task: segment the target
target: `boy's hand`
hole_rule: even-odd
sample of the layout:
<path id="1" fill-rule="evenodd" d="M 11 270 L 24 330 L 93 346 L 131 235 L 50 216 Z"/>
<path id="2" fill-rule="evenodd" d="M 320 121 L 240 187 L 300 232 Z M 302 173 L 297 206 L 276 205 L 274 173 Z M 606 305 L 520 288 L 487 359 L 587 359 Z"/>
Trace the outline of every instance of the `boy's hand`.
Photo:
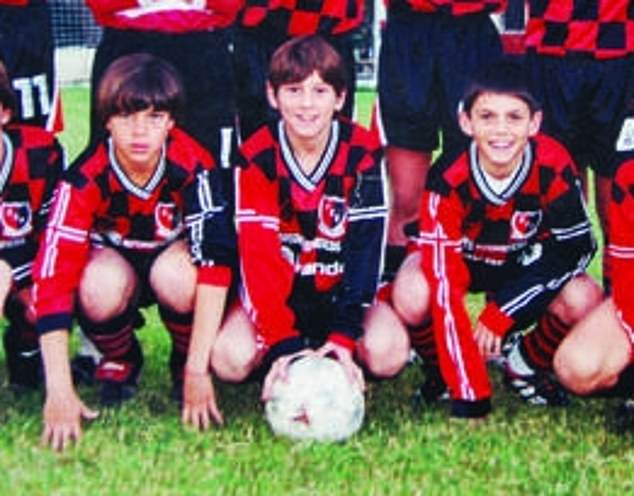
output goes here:
<path id="1" fill-rule="evenodd" d="M 279 357 L 273 363 L 269 371 L 264 380 L 262 389 L 261 400 L 264 402 L 268 401 L 272 395 L 273 386 L 278 380 L 287 381 L 288 373 L 288 366 L 294 361 L 299 358 L 315 354 L 315 351 L 311 349 L 305 349 L 294 353 Z"/>
<path id="2" fill-rule="evenodd" d="M 219 426 L 223 425 L 224 421 L 222 414 L 217 405 L 216 401 L 215 392 L 210 374 L 204 372 L 198 373 L 194 373 L 186 371 L 184 379 L 183 396 L 182 422 L 195 428 L 202 431 L 208 429 L 212 420 Z"/>
<path id="3" fill-rule="evenodd" d="M 501 348 L 502 338 L 494 333 L 487 327 L 478 320 L 474 333 L 474 339 L 483 358 L 488 359 L 499 357 L 501 353 Z"/>
<path id="4" fill-rule="evenodd" d="M 79 441 L 82 435 L 81 424 L 82 419 L 91 420 L 96 419 L 100 412 L 88 408 L 81 400 L 73 390 L 63 393 L 58 392 L 47 395 L 43 410 L 44 428 L 42 435 L 42 443 L 57 451 L 62 451 L 68 447 L 72 441 Z"/>
<path id="5" fill-rule="evenodd" d="M 355 362 L 352 355 L 352 352 L 347 348 L 338 344 L 328 341 L 315 352 L 321 356 L 330 356 L 336 359 L 342 366 L 350 382 L 357 385 L 361 391 L 365 391 L 365 383 L 363 373 L 359 366 Z"/>

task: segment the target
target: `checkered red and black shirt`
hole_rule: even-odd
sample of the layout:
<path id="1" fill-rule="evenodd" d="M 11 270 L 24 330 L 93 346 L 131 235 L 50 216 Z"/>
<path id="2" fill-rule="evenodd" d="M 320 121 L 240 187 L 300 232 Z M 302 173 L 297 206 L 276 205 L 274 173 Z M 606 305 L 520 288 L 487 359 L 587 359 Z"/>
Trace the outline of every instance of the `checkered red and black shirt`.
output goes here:
<path id="1" fill-rule="evenodd" d="M 384 0 L 388 11 L 401 12 L 413 11 L 414 12 L 430 13 L 441 12 L 456 16 L 486 12 L 501 12 L 506 8 L 507 0 Z"/>
<path id="2" fill-rule="evenodd" d="M 622 57 L 634 52 L 634 2 L 629 0 L 530 0 L 530 17 L 527 25 L 526 44 L 528 48 L 545 55 L 562 56 L 573 53 L 589 54 L 599 59 Z"/>
<path id="3" fill-rule="evenodd" d="M 420 236 L 422 267 L 431 288 L 432 316 L 443 374 L 455 400 L 478 401 L 488 397 L 490 392 L 486 367 L 473 338 L 473 328 L 466 305 L 466 296 L 473 282 L 473 273 L 493 274 L 492 269 L 520 275 L 490 297 L 478 320 L 494 333 L 501 336 L 511 329 L 519 313 L 528 312 L 545 287 L 556 288 L 584 269 L 593 255 L 595 246 L 575 167 L 568 153 L 563 146 L 547 136 L 539 135 L 531 143 L 510 184 L 500 193 L 493 191 L 477 162 L 477 152 L 474 146 L 451 165 L 432 167 L 421 206 Z"/>
<path id="4" fill-rule="evenodd" d="M 243 163 L 236 173 L 236 218 L 241 269 L 244 289 L 243 301 L 268 347 L 295 338 L 301 333 L 298 323 L 307 313 L 325 307 L 332 311 L 332 318 L 320 332 L 346 346 L 352 346 L 361 333 L 363 308 L 373 300 L 380 274 L 387 212 L 384 190 L 385 180 L 381 151 L 377 138 L 361 127 L 344 120 L 334 120 L 330 138 L 320 162 L 309 176 L 305 174 L 296 160 L 283 130 L 282 124 L 262 127 L 241 148 Z"/>
<path id="5" fill-rule="evenodd" d="M 0 138 L 4 141 L 4 158 L 0 166 L 0 251 L 36 243 L 46 223 L 53 190 L 64 168 L 64 154 L 61 147 L 53 135 L 37 127 L 15 125 L 5 128 Z"/>
<path id="6" fill-rule="evenodd" d="M 164 247 L 187 231 L 192 260 L 198 267 L 198 283 L 227 286 L 231 277 L 231 267 L 235 254 L 235 242 L 228 204 L 222 189 L 222 180 L 211 156 L 197 142 L 181 131 L 176 129 L 171 131 L 161 159 L 151 179 L 142 187 L 132 182 L 117 161 L 110 143 L 104 142 L 89 150 L 70 168 L 56 188 L 44 240 L 39 249 L 33 271 L 35 302 L 39 332 L 69 328 L 75 295 L 92 243 L 103 244 L 118 249 L 151 253 Z"/>
<path id="7" fill-rule="evenodd" d="M 357 28 L 363 21 L 365 4 L 364 0 L 247 0 L 241 15 L 241 22 L 243 26 L 251 28 L 259 27 L 290 36 L 317 34 L 336 35 L 349 32 Z"/>

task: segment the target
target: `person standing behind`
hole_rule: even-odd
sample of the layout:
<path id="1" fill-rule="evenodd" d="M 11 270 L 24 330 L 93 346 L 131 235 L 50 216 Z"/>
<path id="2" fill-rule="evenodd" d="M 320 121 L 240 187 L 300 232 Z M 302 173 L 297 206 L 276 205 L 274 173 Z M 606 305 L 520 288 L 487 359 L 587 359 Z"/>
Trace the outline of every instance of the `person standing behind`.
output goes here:
<path id="1" fill-rule="evenodd" d="M 270 58 L 277 47 L 293 36 L 318 34 L 326 38 L 337 50 L 343 59 L 347 76 L 346 98 L 341 113 L 349 118 L 353 115 L 356 84 L 352 33 L 361 25 L 364 15 L 365 2 L 361 0 L 343 0 L 339 1 L 317 0 L 309 2 L 298 2 L 294 0 L 246 0 L 246 5 L 241 13 L 235 39 L 235 61 L 238 90 L 238 105 L 240 132 L 241 139 L 245 140 L 262 125 L 279 115 L 269 104 L 265 89 Z"/>
<path id="2" fill-rule="evenodd" d="M 0 56 L 11 78 L 12 86 L 17 98 L 13 121 L 38 126 L 53 132 L 60 131 L 62 127 L 59 89 L 55 79 L 54 62 L 54 42 L 52 34 L 49 9 L 45 0 L 0 0 Z"/>
<path id="3" fill-rule="evenodd" d="M 476 69 L 502 54 L 501 40 L 489 14 L 506 9 L 506 0 L 386 0 L 387 22 L 383 31 L 379 64 L 377 121 L 386 149 L 386 157 L 392 193 L 386 267 L 388 272 L 395 273 L 405 255 L 406 237 L 403 226 L 417 219 L 421 197 L 433 152 L 439 146 L 439 131 L 442 132 L 443 152 L 461 152 L 468 141 L 458 126 L 457 112 L 467 78 Z"/>
<path id="4" fill-rule="evenodd" d="M 112 61 L 123 55 L 138 52 L 146 52 L 160 57 L 171 63 L 179 72 L 182 78 L 187 100 L 183 128 L 212 153 L 222 168 L 229 168 L 232 150 L 236 145 L 234 81 L 227 28 L 232 25 L 244 0 L 122 0 L 114 2 L 110 0 L 86 0 L 98 24 L 104 27 L 103 37 L 97 48 L 91 76 L 91 143 L 101 139 L 100 128 L 95 103 L 96 89 L 105 70 Z"/>
<path id="5" fill-rule="evenodd" d="M 527 62 L 535 95 L 543 102 L 544 112 L 543 131 L 557 138 L 567 147 L 576 163 L 582 168 L 593 167 L 597 210 L 603 232 L 607 234 L 609 221 L 607 210 L 610 194 L 610 181 L 614 173 L 617 153 L 634 149 L 634 120 L 626 118 L 633 112 L 628 106 L 634 95 L 634 31 L 631 27 L 634 22 L 634 1 L 628 0 L 529 0 L 530 12 L 526 30 Z M 604 280 L 608 281 L 610 276 L 605 257 L 604 262 Z"/>

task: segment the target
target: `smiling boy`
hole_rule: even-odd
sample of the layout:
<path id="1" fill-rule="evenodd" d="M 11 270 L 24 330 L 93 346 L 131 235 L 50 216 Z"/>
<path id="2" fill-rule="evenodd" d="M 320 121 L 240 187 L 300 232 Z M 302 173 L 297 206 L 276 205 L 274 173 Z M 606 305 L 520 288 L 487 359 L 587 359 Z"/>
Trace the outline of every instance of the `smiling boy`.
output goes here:
<path id="1" fill-rule="evenodd" d="M 420 210 L 419 253 L 413 254 L 396 277 L 393 296 L 395 308 L 408 324 L 419 324 L 432 316 L 426 332 L 433 332 L 441 371 L 452 398 L 452 415 L 476 419 L 489 413 L 491 392 L 485 360 L 500 356 L 503 336 L 537 322 L 535 330 L 511 342 L 505 358 L 506 381 L 529 402 L 555 405 L 565 403 L 565 397 L 548 375 L 555 349 L 570 327 L 600 301 L 601 293 L 597 285 L 583 273 L 595 249 L 575 167 L 565 149 L 549 137 L 538 134 L 541 118 L 539 106 L 527 89 L 523 72 L 515 63 L 502 61 L 481 69 L 473 78 L 466 91 L 459 119 L 462 129 L 471 139 L 470 148 L 453 163 L 437 164 L 432 170 Z M 464 300 L 468 292 L 484 292 L 488 300 L 473 326 Z"/>
<path id="2" fill-rule="evenodd" d="M 346 71 L 341 58 L 334 48 L 318 36 L 296 38 L 285 43 L 273 54 L 267 91 L 270 104 L 280 112 L 281 118 L 277 123 L 260 128 L 241 148 L 242 164 L 236 172 L 236 218 L 242 279 L 241 306 L 233 310 L 217 340 L 213 356 L 213 368 L 219 376 L 229 381 L 242 381 L 255 371 L 266 376 L 262 397 L 267 398 L 275 381 L 284 376 L 289 362 L 299 354 L 319 353 L 333 355 L 342 363 L 350 379 L 364 387 L 360 363 L 376 376 L 387 377 L 396 374 L 407 361 L 409 346 L 406 332 L 388 305 L 373 302 L 381 269 L 387 212 L 384 171 L 380 147 L 373 134 L 337 115 L 345 101 Z"/>

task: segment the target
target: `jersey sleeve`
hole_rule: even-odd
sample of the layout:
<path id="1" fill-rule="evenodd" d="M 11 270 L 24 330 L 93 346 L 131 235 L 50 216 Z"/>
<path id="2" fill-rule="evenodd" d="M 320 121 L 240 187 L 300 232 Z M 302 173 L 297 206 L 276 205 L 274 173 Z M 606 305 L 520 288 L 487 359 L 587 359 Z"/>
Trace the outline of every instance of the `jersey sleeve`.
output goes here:
<path id="1" fill-rule="evenodd" d="M 336 306 L 329 339 L 353 350 L 356 339 L 362 335 L 362 323 L 365 310 L 372 302 L 375 296 L 382 267 L 386 233 L 387 217 L 387 197 L 385 189 L 387 183 L 381 153 L 377 152 L 367 156 L 372 165 L 361 167 L 362 171 L 358 174 L 358 181 L 352 193 L 348 221 L 348 226 L 343 245 L 343 260 L 345 271 L 335 302 Z"/>
<path id="2" fill-rule="evenodd" d="M 634 335 L 634 303 L 631 296 L 631 289 L 634 285 L 634 158 L 629 158 L 619 169 L 614 179 L 609 206 L 609 243 L 607 251 L 610 271 L 613 298 L 623 324 L 627 329 L 630 336 Z"/>
<path id="3" fill-rule="evenodd" d="M 34 284 L 33 294 L 37 321 L 37 329 L 40 334 L 59 329 L 70 329 L 76 293 L 83 269 L 86 264 L 90 247 L 89 235 L 99 195 L 95 184 L 87 184 L 80 188 L 66 180 L 62 180 L 56 188 L 47 226 L 35 260 L 33 272 Z"/>
<path id="4" fill-rule="evenodd" d="M 36 236 L 44 230 L 52 204 L 55 189 L 62 176 L 62 174 L 66 168 L 66 160 L 64 151 L 57 139 L 54 139 L 52 144 L 48 151 L 46 159 L 46 174 L 44 186 L 42 193 L 41 206 L 37 213 L 35 221 L 35 230 Z"/>
<path id="5" fill-rule="evenodd" d="M 549 183 L 543 198 L 543 217 L 542 221 L 545 237 L 530 244 L 519 256 L 518 262 L 526 268 L 519 277 L 508 281 L 506 285 L 496 292 L 481 314 L 480 321 L 501 337 L 518 321 L 525 322 L 534 320 L 541 314 L 566 283 L 573 277 L 583 272 L 591 260 L 596 248 L 579 180 L 573 165 L 570 163 L 558 171 L 552 173 L 552 178 L 542 178 Z"/>
<path id="6" fill-rule="evenodd" d="M 462 237 L 461 227 L 465 212 L 455 192 L 445 192 L 441 194 L 433 189 L 427 189 L 423 196 L 420 215 L 420 237 L 422 270 L 431 290 L 430 302 L 433 326 L 441 372 L 452 395 L 452 414 L 461 417 L 478 417 L 486 415 L 490 410 L 491 391 L 485 363 L 477 348 L 473 335 L 473 330 L 465 300 L 468 291 L 470 276 L 462 257 L 461 241 Z"/>
<path id="7" fill-rule="evenodd" d="M 275 178 L 268 178 L 262 169 L 253 164 L 236 168 L 236 220 L 238 239 L 238 245 L 243 291 L 243 302 L 258 331 L 268 346 L 277 349 L 271 351 L 278 355 L 285 354 L 296 350 L 299 346 L 299 334 L 295 328 L 295 318 L 287 302 L 293 286 L 293 266 L 283 257 L 282 244 L 280 238 L 280 215 L 278 203 L 278 186 Z"/>
<path id="8" fill-rule="evenodd" d="M 236 246 L 234 230 L 232 223 L 230 206 L 222 187 L 222 179 L 217 168 L 205 169 L 201 168 L 196 172 L 195 179 L 185 188 L 184 197 L 184 216 L 187 229 L 191 256 L 198 269 L 198 283 L 227 287 L 231 282 L 232 269 L 235 265 Z"/>

